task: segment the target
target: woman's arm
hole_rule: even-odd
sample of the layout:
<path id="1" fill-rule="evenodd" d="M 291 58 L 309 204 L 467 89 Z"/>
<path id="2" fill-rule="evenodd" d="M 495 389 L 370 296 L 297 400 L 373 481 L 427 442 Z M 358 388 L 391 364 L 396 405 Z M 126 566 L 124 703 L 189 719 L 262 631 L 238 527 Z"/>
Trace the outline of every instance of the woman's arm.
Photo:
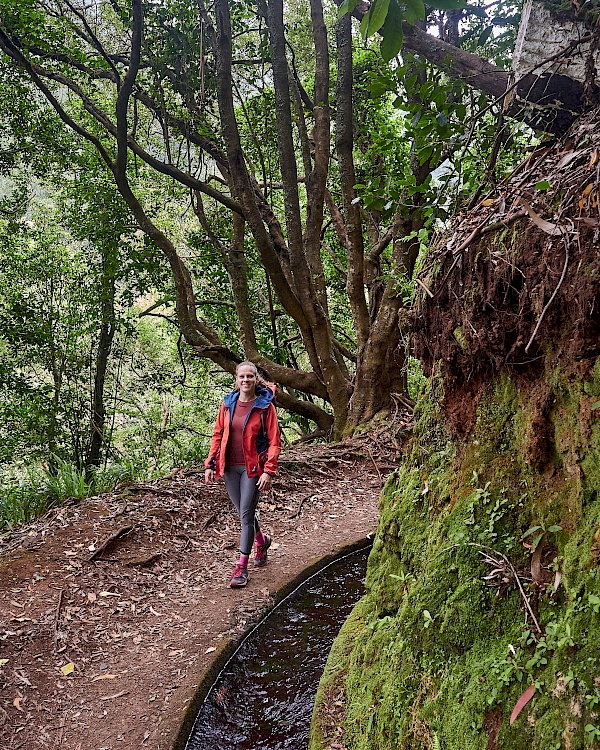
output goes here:
<path id="1" fill-rule="evenodd" d="M 224 428 L 224 413 L 225 409 L 224 405 L 221 404 L 215 424 L 208 456 L 205 462 L 205 479 L 207 482 L 215 480 L 214 479 L 216 464 L 216 456 L 218 455 L 221 445 Z"/>
<path id="2" fill-rule="evenodd" d="M 263 471 L 272 476 L 276 474 L 278 466 L 278 458 L 281 451 L 281 435 L 276 410 L 272 403 L 267 409 L 266 420 L 266 428 L 269 445 L 267 455 L 267 459 L 264 466 Z"/>

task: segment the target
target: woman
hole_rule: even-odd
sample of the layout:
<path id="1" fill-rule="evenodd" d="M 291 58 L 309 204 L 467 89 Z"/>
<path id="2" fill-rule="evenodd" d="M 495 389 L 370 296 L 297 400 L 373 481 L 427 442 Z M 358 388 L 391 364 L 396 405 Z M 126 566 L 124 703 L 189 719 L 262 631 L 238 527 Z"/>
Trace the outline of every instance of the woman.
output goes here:
<path id="1" fill-rule="evenodd" d="M 240 557 L 230 581 L 231 588 L 245 587 L 248 581 L 248 562 L 254 541 L 256 541 L 254 567 L 263 567 L 267 562 L 267 552 L 271 544 L 271 538 L 260 530 L 256 514 L 259 491 L 269 491 L 276 469 L 281 446 L 280 434 L 276 411 L 273 405 L 275 386 L 260 380 L 256 366 L 247 360 L 236 367 L 236 390 L 226 396 L 220 408 L 212 437 L 209 455 L 205 463 L 205 480 L 207 484 L 223 476 L 227 491 L 241 519 Z"/>

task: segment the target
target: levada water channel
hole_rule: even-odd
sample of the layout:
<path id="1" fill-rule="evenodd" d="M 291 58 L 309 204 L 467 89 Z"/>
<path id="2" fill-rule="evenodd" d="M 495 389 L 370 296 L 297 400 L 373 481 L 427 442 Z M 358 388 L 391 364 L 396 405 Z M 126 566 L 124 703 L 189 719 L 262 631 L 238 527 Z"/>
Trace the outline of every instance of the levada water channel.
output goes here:
<path id="1" fill-rule="evenodd" d="M 306 750 L 314 700 L 319 682 L 332 642 L 354 605 L 364 593 L 364 581 L 368 552 L 368 548 L 338 559 L 310 578 L 278 605 L 243 642 L 224 667 L 201 706 L 185 750 Z"/>

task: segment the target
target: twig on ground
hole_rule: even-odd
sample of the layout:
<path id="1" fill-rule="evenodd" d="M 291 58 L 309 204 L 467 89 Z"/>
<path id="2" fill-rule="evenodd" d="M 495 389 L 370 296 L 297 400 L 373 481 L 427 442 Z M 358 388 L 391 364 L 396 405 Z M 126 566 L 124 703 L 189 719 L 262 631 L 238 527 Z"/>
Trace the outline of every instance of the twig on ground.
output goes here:
<path id="1" fill-rule="evenodd" d="M 377 472 L 379 479 L 381 488 L 384 484 L 381 473 L 377 464 L 369 447 L 367 447 L 367 450 L 370 458 Z"/>
<path id="2" fill-rule="evenodd" d="M 157 494 L 162 494 L 170 496 L 173 496 L 173 492 L 165 488 L 156 487 L 149 485 L 144 485 L 140 484 L 142 485 L 137 485 L 131 488 L 133 492 L 149 492 Z"/>
<path id="3" fill-rule="evenodd" d="M 305 501 L 314 496 L 314 493 L 310 493 L 310 494 L 303 496 L 300 501 L 298 505 L 297 509 L 292 515 L 288 516 L 288 520 L 292 520 L 300 515 L 303 506 Z"/>
<path id="4" fill-rule="evenodd" d="M 131 525 L 127 525 L 121 527 L 114 533 L 106 538 L 88 558 L 88 562 L 92 562 L 105 552 L 108 547 L 120 537 L 130 532 L 135 528 Z"/>
<path id="5" fill-rule="evenodd" d="M 56 652 L 58 644 L 59 625 L 60 613 L 64 594 L 63 589 L 60 589 L 58 599 L 54 621 L 54 652 Z"/>
<path id="6" fill-rule="evenodd" d="M 112 700 L 123 696 L 129 694 L 130 690 L 123 690 L 123 691 L 110 695 L 102 697 L 99 699 L 102 701 Z"/>

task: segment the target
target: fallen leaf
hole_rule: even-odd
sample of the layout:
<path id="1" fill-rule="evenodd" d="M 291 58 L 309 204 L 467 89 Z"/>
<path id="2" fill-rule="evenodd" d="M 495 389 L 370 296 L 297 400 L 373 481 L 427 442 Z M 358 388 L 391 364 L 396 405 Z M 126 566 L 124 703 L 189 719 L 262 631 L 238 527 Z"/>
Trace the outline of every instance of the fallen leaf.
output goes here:
<path id="1" fill-rule="evenodd" d="M 24 605 L 14 600 L 10 600 L 10 604 L 17 607 L 24 608 Z"/>
<path id="2" fill-rule="evenodd" d="M 559 570 L 557 570 L 555 576 L 553 587 L 553 593 L 554 595 L 557 591 L 559 586 L 562 578 L 562 572 Z"/>
<path id="3" fill-rule="evenodd" d="M 556 165 L 558 169 L 562 169 L 566 166 L 582 152 L 579 151 L 572 151 L 561 158 L 557 165 Z"/>
<path id="4" fill-rule="evenodd" d="M 491 199 L 486 199 L 481 202 L 481 205 L 485 207 L 487 207 L 491 206 L 495 203 L 495 199 L 493 199 L 489 198 Z"/>
<path id="5" fill-rule="evenodd" d="M 101 680 L 114 679 L 118 676 L 114 674 L 108 674 L 106 675 L 99 675 L 92 679 L 92 682 L 100 681 Z"/>
<path id="6" fill-rule="evenodd" d="M 588 166 L 591 168 L 592 167 L 596 166 L 599 160 L 599 151 L 596 147 L 592 153 L 590 157 L 590 161 Z"/>
<path id="7" fill-rule="evenodd" d="M 534 694 L 535 690 L 535 685 L 530 685 L 524 692 L 520 697 L 515 705 L 510 717 L 510 725 L 512 725 L 525 705 L 530 701 Z"/>
<path id="8" fill-rule="evenodd" d="M 18 709 L 17 710 L 21 711 L 25 710 L 20 705 L 22 698 L 22 696 L 17 696 L 13 701 L 13 706 Z"/>
<path id="9" fill-rule="evenodd" d="M 209 647 L 205 652 L 205 654 L 208 654 L 216 651 L 216 647 Z"/>
<path id="10" fill-rule="evenodd" d="M 7 664 L 10 661 L 7 659 L 0 659 L 0 668 Z"/>
<path id="11" fill-rule="evenodd" d="M 94 603 L 97 599 L 97 597 L 96 593 L 92 592 L 88 592 L 87 595 L 88 601 L 92 603 Z"/>
<path id="12" fill-rule="evenodd" d="M 533 223 L 546 233 L 552 236 L 559 236 L 566 232 L 563 228 L 556 224 L 547 221 L 540 217 L 533 209 L 528 202 L 522 199 L 522 203 L 526 210 L 529 217 Z"/>
<path id="13" fill-rule="evenodd" d="M 99 593 L 101 597 L 122 597 L 120 593 L 109 592 L 107 591 L 103 591 Z"/>
<path id="14" fill-rule="evenodd" d="M 71 661 L 60 668 L 63 675 L 67 676 L 73 673 L 75 669 L 75 665 Z"/>

